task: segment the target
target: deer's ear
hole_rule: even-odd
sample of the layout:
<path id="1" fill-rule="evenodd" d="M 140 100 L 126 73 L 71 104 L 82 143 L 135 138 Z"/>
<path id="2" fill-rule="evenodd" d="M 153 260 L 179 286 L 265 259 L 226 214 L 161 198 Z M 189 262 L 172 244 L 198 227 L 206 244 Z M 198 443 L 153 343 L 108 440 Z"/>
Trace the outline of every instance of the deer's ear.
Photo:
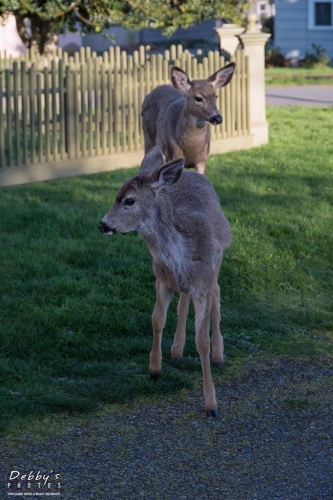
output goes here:
<path id="1" fill-rule="evenodd" d="M 160 147 L 158 146 L 154 146 L 146 155 L 143 160 L 141 164 L 141 166 L 139 172 L 145 174 L 150 174 L 154 171 L 158 169 L 162 164 L 163 166 L 164 160 L 163 155 Z"/>
<path id="2" fill-rule="evenodd" d="M 208 82 L 212 83 L 212 85 L 216 88 L 221 88 L 226 86 L 231 80 L 235 70 L 236 64 L 233 62 L 227 65 L 223 68 L 219 70 L 208 78 L 207 79 Z"/>
<path id="3" fill-rule="evenodd" d="M 184 167 L 184 159 L 182 158 L 180 159 L 174 160 L 164 165 L 156 172 L 154 176 L 154 180 L 151 185 L 155 189 L 161 189 L 159 188 L 170 186 L 178 181 L 183 171 Z"/>
<path id="4" fill-rule="evenodd" d="M 174 87 L 178 90 L 185 92 L 189 91 L 191 87 L 191 83 L 186 72 L 175 66 L 171 66 L 171 81 Z"/>

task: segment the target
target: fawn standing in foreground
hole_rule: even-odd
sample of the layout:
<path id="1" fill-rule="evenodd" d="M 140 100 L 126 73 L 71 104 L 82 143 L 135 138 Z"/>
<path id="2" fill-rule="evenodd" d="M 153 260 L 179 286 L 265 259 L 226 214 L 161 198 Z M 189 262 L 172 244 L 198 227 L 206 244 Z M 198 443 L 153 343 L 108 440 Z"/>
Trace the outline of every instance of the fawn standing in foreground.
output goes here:
<path id="1" fill-rule="evenodd" d="M 185 161 L 181 158 L 163 165 L 164 160 L 160 149 L 157 145 L 144 157 L 138 174 L 126 180 L 117 195 L 115 203 L 102 219 L 99 226 L 100 231 L 109 235 L 137 230 L 143 237 L 153 257 L 153 269 L 156 279 L 156 303 L 152 317 L 153 331 L 153 346 L 150 355 L 149 371 L 152 380 L 157 380 L 161 370 L 162 356 L 161 343 L 163 330 L 166 320 L 167 310 L 174 292 L 181 294 L 178 305 L 178 324 L 170 354 L 174 360 L 182 359 L 186 336 L 186 321 L 190 299 L 192 299 L 195 311 L 196 345 L 201 360 L 203 375 L 203 389 L 207 416 L 217 416 L 217 405 L 210 365 L 210 340 L 209 336 L 210 316 L 212 316 L 212 361 L 215 366 L 221 366 L 223 362 L 223 341 L 220 331 L 220 289 L 218 283 L 218 276 L 224 250 L 231 244 L 231 233 L 229 224 L 222 211 L 218 197 L 206 177 L 194 172 L 183 171 Z"/>
<path id="2" fill-rule="evenodd" d="M 235 63 L 230 63 L 205 80 L 196 80 L 190 81 L 187 74 L 176 66 L 171 66 L 171 80 L 173 85 L 161 85 L 148 94 L 144 100 L 142 108 L 142 114 L 145 150 L 145 154 L 156 145 L 160 146 L 167 162 L 184 157 L 186 169 L 192 167 L 202 174 L 206 173 L 206 162 L 210 146 L 210 131 L 208 122 L 214 125 L 222 124 L 222 117 L 216 105 L 216 97 L 215 90 L 224 87 L 230 82 L 235 70 Z"/>

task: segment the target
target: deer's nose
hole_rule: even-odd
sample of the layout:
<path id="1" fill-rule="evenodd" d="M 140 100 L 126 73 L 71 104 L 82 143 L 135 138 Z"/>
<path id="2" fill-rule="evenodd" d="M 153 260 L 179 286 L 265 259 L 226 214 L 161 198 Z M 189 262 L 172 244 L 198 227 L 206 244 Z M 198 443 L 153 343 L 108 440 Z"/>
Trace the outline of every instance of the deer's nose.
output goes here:
<path id="1" fill-rule="evenodd" d="M 215 114 L 217 115 L 212 116 L 209 121 L 210 123 L 214 125 L 218 125 L 222 123 L 223 119 L 221 115 L 219 114 Z"/>
<path id="2" fill-rule="evenodd" d="M 106 233 L 110 231 L 112 228 L 108 226 L 109 225 L 102 221 L 101 221 L 99 225 L 99 229 L 102 233 Z"/>

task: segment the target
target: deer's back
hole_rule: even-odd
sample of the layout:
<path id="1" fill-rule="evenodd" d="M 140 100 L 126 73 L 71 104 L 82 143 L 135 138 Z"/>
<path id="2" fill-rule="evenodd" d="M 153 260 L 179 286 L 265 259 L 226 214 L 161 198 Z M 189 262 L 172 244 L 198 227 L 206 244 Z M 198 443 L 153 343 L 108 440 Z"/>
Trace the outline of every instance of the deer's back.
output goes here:
<path id="1" fill-rule="evenodd" d="M 172 110 L 173 106 L 176 106 L 178 110 L 183 107 L 185 100 L 181 92 L 177 90 L 171 85 L 161 85 L 153 90 L 152 92 L 145 97 L 142 108 L 142 112 L 143 116 L 148 116 L 152 118 L 157 118 L 159 112 L 162 110 L 163 112 Z"/>
<path id="2" fill-rule="evenodd" d="M 164 143 L 167 137 L 171 138 L 176 130 L 180 115 L 184 107 L 185 101 L 181 92 L 177 90 L 171 85 L 161 85 L 148 94 L 145 99 L 142 106 L 142 114 L 144 130 L 152 139 L 153 143 L 151 147 L 156 144 L 156 137 L 159 136 L 161 144 L 160 145 L 165 154 L 165 145 Z"/>

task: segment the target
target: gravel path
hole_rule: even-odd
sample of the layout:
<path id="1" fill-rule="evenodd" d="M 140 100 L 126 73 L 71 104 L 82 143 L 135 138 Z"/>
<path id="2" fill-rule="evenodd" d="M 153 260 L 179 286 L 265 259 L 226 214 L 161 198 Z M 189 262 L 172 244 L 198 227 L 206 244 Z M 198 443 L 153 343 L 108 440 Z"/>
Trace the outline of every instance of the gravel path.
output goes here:
<path id="1" fill-rule="evenodd" d="M 324 500 L 333 500 L 333 440 L 332 417 L 333 413 L 332 362 L 324 356 L 311 361 L 296 361 L 283 359 L 251 361 L 244 364 L 240 378 L 217 387 L 220 415 L 219 419 L 205 418 L 202 393 L 189 396 L 185 402 L 179 402 L 176 394 L 158 404 L 130 405 L 84 423 L 78 427 L 66 422 L 62 436 L 38 442 L 27 435 L 18 436 L 15 447 L 12 441 L 2 440 L 4 464 L 2 474 L 4 481 L 4 499 L 16 497 L 8 495 L 7 482 L 10 471 L 54 471 L 51 475 L 52 487 L 57 484 L 53 479 L 55 472 L 60 474 L 61 489 L 53 491 L 61 496 L 42 496 L 68 500 L 135 500 L 139 499 L 164 500 Z M 27 498 L 42 498 L 34 495 Z"/>

